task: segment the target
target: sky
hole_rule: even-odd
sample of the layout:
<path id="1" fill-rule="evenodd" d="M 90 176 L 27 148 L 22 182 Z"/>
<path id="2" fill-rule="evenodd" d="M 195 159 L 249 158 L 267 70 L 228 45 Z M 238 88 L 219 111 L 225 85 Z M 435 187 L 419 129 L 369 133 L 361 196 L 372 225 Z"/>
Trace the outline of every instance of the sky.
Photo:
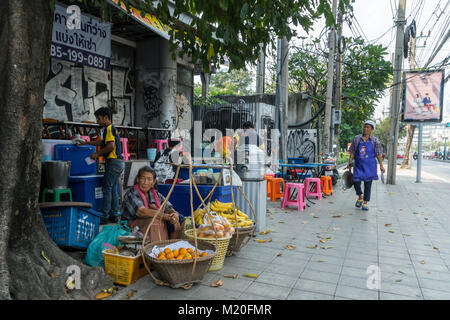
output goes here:
<path id="1" fill-rule="evenodd" d="M 424 35 L 428 35 L 428 31 L 431 29 L 430 37 L 426 38 L 421 38 L 416 40 L 416 61 L 418 66 L 424 66 L 436 45 L 442 38 L 441 32 L 445 33 L 448 28 L 443 31 L 445 23 L 449 17 L 450 7 L 450 0 L 406 0 L 406 9 L 405 14 L 407 18 L 407 22 L 406 26 L 410 24 L 414 17 L 416 22 L 416 37 L 422 30 Z M 376 40 L 376 44 L 381 44 L 388 47 L 389 57 L 385 58 L 391 60 L 392 55 L 395 51 L 395 41 L 396 31 L 394 27 L 394 22 L 393 13 L 397 13 L 398 0 L 357 0 L 353 3 L 354 11 L 354 16 L 359 24 L 353 22 L 352 26 L 355 33 L 361 34 L 370 41 Z M 389 92 L 385 92 L 385 97 L 381 99 L 376 107 L 375 119 L 381 118 L 383 110 L 388 113 L 390 100 Z M 444 121 L 450 121 L 450 81 L 447 81 L 444 91 Z M 450 39 L 441 49 L 429 66 L 434 65 L 443 60 L 450 54 Z M 312 34 L 319 35 L 324 25 L 324 20 L 315 23 Z M 347 23 L 344 22 L 343 36 L 354 36 Z M 403 59 L 403 68 L 409 69 L 409 64 L 408 59 Z M 450 67 L 446 66 L 446 76 L 450 71 Z M 418 48 L 423 45 L 426 39 L 426 46 L 423 48 Z M 305 35 L 305 31 L 299 31 L 300 34 Z M 437 17 L 441 15 L 439 19 Z"/>

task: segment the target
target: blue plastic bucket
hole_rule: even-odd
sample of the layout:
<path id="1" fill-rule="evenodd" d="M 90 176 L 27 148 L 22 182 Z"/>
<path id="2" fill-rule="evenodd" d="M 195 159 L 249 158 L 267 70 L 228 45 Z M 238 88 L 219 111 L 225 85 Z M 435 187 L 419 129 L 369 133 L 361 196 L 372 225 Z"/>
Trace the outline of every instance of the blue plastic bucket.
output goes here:
<path id="1" fill-rule="evenodd" d="M 147 156 L 150 161 L 154 161 L 156 157 L 157 149 L 155 148 L 148 148 L 147 151 Z"/>

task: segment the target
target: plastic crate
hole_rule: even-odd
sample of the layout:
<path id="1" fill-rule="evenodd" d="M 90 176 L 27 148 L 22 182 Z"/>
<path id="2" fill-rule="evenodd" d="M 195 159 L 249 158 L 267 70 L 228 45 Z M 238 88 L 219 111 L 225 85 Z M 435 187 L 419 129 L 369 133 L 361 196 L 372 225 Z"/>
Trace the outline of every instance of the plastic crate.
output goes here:
<path id="1" fill-rule="evenodd" d="M 176 184 L 174 188 L 169 200 L 169 201 L 173 206 L 175 210 L 184 216 L 191 216 L 190 197 L 190 185 Z M 231 194 L 231 190 L 230 186 L 217 186 L 213 193 L 211 201 L 213 201 L 216 199 L 221 202 L 232 202 Z M 215 185 L 197 185 L 199 191 L 206 204 L 207 202 L 206 197 Z M 168 184 L 158 184 L 158 191 L 165 197 L 166 197 L 172 185 Z M 200 200 L 194 187 L 193 189 L 193 201 L 194 211 L 201 204 Z M 237 188 L 235 185 L 233 188 L 234 198 L 236 199 L 237 192 Z"/>
<path id="2" fill-rule="evenodd" d="M 54 148 L 55 160 L 60 160 L 71 161 L 70 176 L 85 175 L 95 175 L 97 172 L 97 167 L 96 162 L 88 165 L 85 159 L 95 152 L 95 146 L 81 145 L 80 146 L 63 144 L 64 145 L 55 145 Z"/>
<path id="3" fill-rule="evenodd" d="M 297 157 L 299 158 L 288 158 L 288 163 L 291 164 L 304 164 L 305 162 L 305 158 L 301 157 Z"/>
<path id="4" fill-rule="evenodd" d="M 108 249 L 102 252 L 104 256 L 105 268 L 105 272 L 114 279 L 114 283 L 128 286 L 133 282 L 148 274 L 148 270 L 146 269 L 142 258 L 142 253 L 135 257 L 124 256 L 119 254 L 107 252 Z"/>
<path id="5" fill-rule="evenodd" d="M 68 187 L 72 190 L 72 195 L 73 201 L 80 202 L 84 202 L 91 203 L 94 210 L 101 211 L 103 203 L 103 193 L 102 189 L 103 175 L 91 175 L 87 176 L 69 176 L 69 183 Z"/>
<path id="6" fill-rule="evenodd" d="M 51 239 L 59 246 L 81 249 L 86 249 L 94 238 L 99 233 L 100 217 L 100 213 L 94 210 L 82 207 L 55 207 L 49 208 L 41 209 L 44 222 Z"/>

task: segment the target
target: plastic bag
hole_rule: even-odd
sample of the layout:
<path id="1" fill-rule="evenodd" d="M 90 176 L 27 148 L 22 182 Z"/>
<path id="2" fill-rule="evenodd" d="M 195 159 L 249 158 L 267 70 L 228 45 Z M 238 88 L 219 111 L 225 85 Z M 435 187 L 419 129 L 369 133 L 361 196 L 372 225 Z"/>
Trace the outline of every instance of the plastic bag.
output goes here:
<path id="1" fill-rule="evenodd" d="M 104 249 L 103 243 L 105 242 L 117 247 L 122 244 L 117 238 L 123 236 L 128 236 L 131 232 L 130 228 L 126 225 L 127 221 L 119 221 L 115 226 L 107 225 L 103 227 L 101 231 L 92 241 L 89 245 L 87 250 L 86 257 L 82 262 L 92 267 L 100 266 L 104 266 L 104 257 L 102 253 Z"/>

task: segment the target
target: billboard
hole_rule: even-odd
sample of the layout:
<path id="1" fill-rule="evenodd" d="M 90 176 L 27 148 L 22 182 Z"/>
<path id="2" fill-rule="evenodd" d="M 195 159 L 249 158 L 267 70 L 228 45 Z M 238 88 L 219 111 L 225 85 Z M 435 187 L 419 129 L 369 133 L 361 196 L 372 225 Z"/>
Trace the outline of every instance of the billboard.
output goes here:
<path id="1" fill-rule="evenodd" d="M 407 122 L 441 122 L 443 113 L 444 72 L 444 70 L 438 70 L 434 71 L 412 71 L 404 72 L 403 81 L 403 88 L 404 92 L 403 99 L 403 114 L 402 121 Z"/>

